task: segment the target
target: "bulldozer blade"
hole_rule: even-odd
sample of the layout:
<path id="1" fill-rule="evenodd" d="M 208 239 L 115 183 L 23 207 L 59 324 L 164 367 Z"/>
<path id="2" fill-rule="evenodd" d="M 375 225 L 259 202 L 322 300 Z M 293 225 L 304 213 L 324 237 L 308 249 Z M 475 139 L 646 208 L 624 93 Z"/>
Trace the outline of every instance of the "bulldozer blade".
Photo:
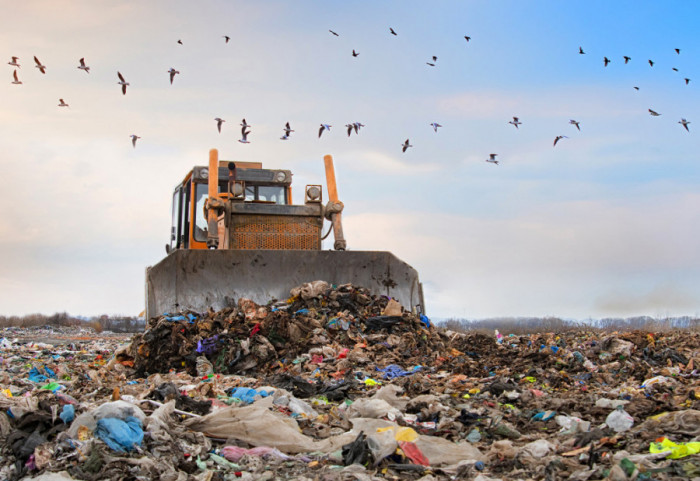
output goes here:
<path id="1" fill-rule="evenodd" d="M 416 270 L 389 252 L 375 251 L 315 251 L 293 250 L 175 250 L 156 265 L 146 268 L 146 319 L 168 312 L 175 312 L 189 309 L 200 312 L 210 308 L 218 310 L 235 305 L 240 297 L 250 299 L 259 304 L 267 304 L 271 299 L 284 300 L 289 298 L 291 289 L 307 282 L 322 280 L 334 285 L 349 283 L 369 289 L 372 294 L 393 297 L 408 310 L 416 308 L 425 313 L 422 289 Z"/>

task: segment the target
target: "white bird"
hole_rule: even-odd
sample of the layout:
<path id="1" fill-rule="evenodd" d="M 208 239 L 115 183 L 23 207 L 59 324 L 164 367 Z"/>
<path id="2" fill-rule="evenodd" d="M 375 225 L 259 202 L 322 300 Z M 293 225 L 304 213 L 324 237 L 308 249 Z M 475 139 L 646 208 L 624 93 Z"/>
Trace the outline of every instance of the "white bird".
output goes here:
<path id="1" fill-rule="evenodd" d="M 558 135 L 560 136 L 556 136 L 554 142 L 553 141 L 553 146 L 557 146 L 556 145 L 560 139 L 567 138 L 569 137 L 562 135 Z"/>
<path id="2" fill-rule="evenodd" d="M 238 141 L 241 143 L 249 143 L 251 142 L 247 140 L 247 135 L 252 131 L 246 129 L 247 125 L 242 128 L 242 138 Z"/>
<path id="3" fill-rule="evenodd" d="M 80 65 L 76 68 L 86 71 L 89 75 L 90 67 L 85 65 L 84 57 L 79 60 Z"/>
<path id="4" fill-rule="evenodd" d="M 409 139 L 405 139 L 407 140 L 402 144 L 402 152 L 406 152 L 406 150 L 410 147 L 414 147 L 409 143 Z"/>
<path id="5" fill-rule="evenodd" d="M 499 154 L 490 153 L 490 158 L 485 160 L 487 162 L 492 163 L 498 165 L 500 161 L 496 160 L 496 156 Z"/>
<path id="6" fill-rule="evenodd" d="M 123 76 L 120 72 L 118 72 L 118 76 L 120 80 L 118 83 L 118 84 L 122 86 L 122 91 L 125 96 L 126 93 L 126 87 L 130 85 L 128 82 L 126 82 Z"/>
<path id="7" fill-rule="evenodd" d="M 433 128 L 436 133 L 438 129 L 438 128 L 443 126 L 438 123 L 434 122 L 430 124 Z"/>
<path id="8" fill-rule="evenodd" d="M 44 73 L 45 75 L 46 68 L 47 67 L 41 64 L 41 63 L 36 56 L 34 56 L 34 60 L 36 64 L 35 67 L 39 69 L 43 75 Z"/>
<path id="9" fill-rule="evenodd" d="M 571 124 L 575 126 L 580 132 L 580 125 L 579 127 L 580 122 L 573 119 L 572 119 L 568 122 Z"/>
<path id="10" fill-rule="evenodd" d="M 217 117 L 217 118 L 213 119 L 217 122 L 217 127 L 219 134 L 221 131 L 221 127 L 223 122 L 225 122 L 226 121 L 222 119 Z"/>
<path id="11" fill-rule="evenodd" d="M 130 136 L 132 140 L 132 144 L 135 149 L 137 139 L 138 139 L 142 138 L 134 134 L 130 135 Z"/>
<path id="12" fill-rule="evenodd" d="M 292 129 L 291 128 L 289 122 L 286 122 L 284 130 L 285 134 L 285 137 L 288 138 L 290 133 L 295 131 Z"/>
<path id="13" fill-rule="evenodd" d="M 648 109 L 648 110 L 650 114 L 650 115 L 655 116 L 659 116 L 662 115 L 657 112 L 651 109 Z"/>
<path id="14" fill-rule="evenodd" d="M 320 138 L 324 130 L 326 130 L 330 131 L 330 128 L 333 126 L 326 124 L 320 124 L 320 128 L 319 130 L 318 137 Z"/>
<path id="15" fill-rule="evenodd" d="M 14 66 L 20 68 L 21 68 L 18 62 L 17 62 L 19 58 L 15 56 L 12 56 L 11 58 L 11 62 L 8 62 L 8 65 Z"/>
<path id="16" fill-rule="evenodd" d="M 519 117 L 513 117 L 513 120 L 508 122 L 508 123 L 514 125 L 517 130 L 522 123 L 522 122 L 519 121 Z"/>
<path id="17" fill-rule="evenodd" d="M 684 118 L 682 118 L 681 121 L 677 122 L 680 124 L 689 132 L 688 126 L 691 122 L 688 121 Z"/>
<path id="18" fill-rule="evenodd" d="M 12 83 L 13 84 L 18 84 L 16 85 L 22 84 L 22 82 L 18 80 L 17 70 L 15 69 L 13 74 L 14 80 Z"/>
<path id="19" fill-rule="evenodd" d="M 173 68 L 171 68 L 167 71 L 170 75 L 170 82 L 172 86 L 173 82 L 175 75 L 181 73 Z"/>
<path id="20" fill-rule="evenodd" d="M 57 105 L 60 107 L 69 107 L 69 104 L 65 103 L 64 100 L 65 99 L 60 98 L 59 101 L 60 103 Z"/>

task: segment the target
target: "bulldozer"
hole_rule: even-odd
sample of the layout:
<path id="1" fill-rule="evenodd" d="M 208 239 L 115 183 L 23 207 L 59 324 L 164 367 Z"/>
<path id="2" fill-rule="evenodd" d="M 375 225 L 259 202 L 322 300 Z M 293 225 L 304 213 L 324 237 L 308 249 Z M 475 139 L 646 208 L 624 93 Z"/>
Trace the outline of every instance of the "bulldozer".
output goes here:
<path id="1" fill-rule="evenodd" d="M 174 189 L 170 243 L 166 245 L 166 257 L 156 264 L 146 268 L 146 320 L 170 312 L 218 310 L 235 305 L 239 298 L 248 298 L 259 304 L 290 298 L 290 289 L 308 282 L 322 280 L 332 285 L 351 284 L 367 288 L 374 294 L 392 297 L 407 309 L 419 313 L 425 312 L 422 287 L 416 270 L 387 251 L 348 251 L 342 228 L 343 203 L 339 201 L 332 155 L 324 156 L 328 200 L 324 205 L 322 185 L 305 185 L 303 205 L 292 205 L 292 172 L 284 169 L 264 169 L 261 163 L 219 160 L 218 150 L 211 149 L 208 165 L 194 167 Z M 322 242 L 333 231 L 333 250 L 322 250 Z M 330 222 L 324 235 L 324 221 Z"/>

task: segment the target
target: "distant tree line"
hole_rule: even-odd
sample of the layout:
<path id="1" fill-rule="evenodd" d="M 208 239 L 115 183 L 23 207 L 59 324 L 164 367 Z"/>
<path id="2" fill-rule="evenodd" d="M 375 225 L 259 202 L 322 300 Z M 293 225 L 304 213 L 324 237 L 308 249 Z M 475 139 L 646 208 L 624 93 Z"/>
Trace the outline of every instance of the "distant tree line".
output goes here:
<path id="1" fill-rule="evenodd" d="M 655 318 L 648 316 L 640 316 L 628 318 L 610 318 L 581 320 L 567 320 L 556 317 L 503 317 L 474 320 L 450 318 L 439 324 L 450 330 L 463 332 L 474 331 L 493 333 L 496 329 L 503 334 L 528 334 L 542 332 L 562 332 L 595 329 L 605 331 L 630 331 L 634 330 L 661 331 L 676 329 L 687 329 L 696 330 L 700 329 L 700 318 L 688 316 L 659 318 Z"/>
<path id="2" fill-rule="evenodd" d="M 45 326 L 62 327 L 80 327 L 91 328 L 98 332 L 108 331 L 119 333 L 139 332 L 144 330 L 145 324 L 144 320 L 135 316 L 113 315 L 112 316 L 106 315 L 94 316 L 88 318 L 84 317 L 72 316 L 65 312 L 50 315 L 36 314 L 30 314 L 22 316 L 0 316 L 0 328 L 12 327 L 33 328 Z"/>

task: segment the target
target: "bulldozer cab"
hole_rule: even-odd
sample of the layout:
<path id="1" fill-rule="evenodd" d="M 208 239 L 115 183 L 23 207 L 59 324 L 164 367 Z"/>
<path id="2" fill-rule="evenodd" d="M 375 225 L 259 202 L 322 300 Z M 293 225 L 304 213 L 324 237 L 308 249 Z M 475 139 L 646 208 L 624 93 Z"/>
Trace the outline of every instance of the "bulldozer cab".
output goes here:
<path id="1" fill-rule="evenodd" d="M 172 218 L 170 242 L 166 250 L 169 252 L 176 249 L 207 249 L 208 221 L 205 210 L 209 197 L 209 168 L 205 166 L 195 166 L 175 188 L 172 200 Z M 254 204 L 260 206 L 286 206 L 291 204 L 292 195 L 291 184 L 291 172 L 287 170 L 279 170 L 263 169 L 261 163 L 235 161 L 236 180 L 243 189 L 242 195 L 237 196 L 237 204 Z M 229 178 L 231 161 L 218 161 L 217 195 L 223 199 L 233 199 Z M 270 214 L 281 208 L 266 208 Z M 262 248 L 257 245 L 249 248 Z"/>

